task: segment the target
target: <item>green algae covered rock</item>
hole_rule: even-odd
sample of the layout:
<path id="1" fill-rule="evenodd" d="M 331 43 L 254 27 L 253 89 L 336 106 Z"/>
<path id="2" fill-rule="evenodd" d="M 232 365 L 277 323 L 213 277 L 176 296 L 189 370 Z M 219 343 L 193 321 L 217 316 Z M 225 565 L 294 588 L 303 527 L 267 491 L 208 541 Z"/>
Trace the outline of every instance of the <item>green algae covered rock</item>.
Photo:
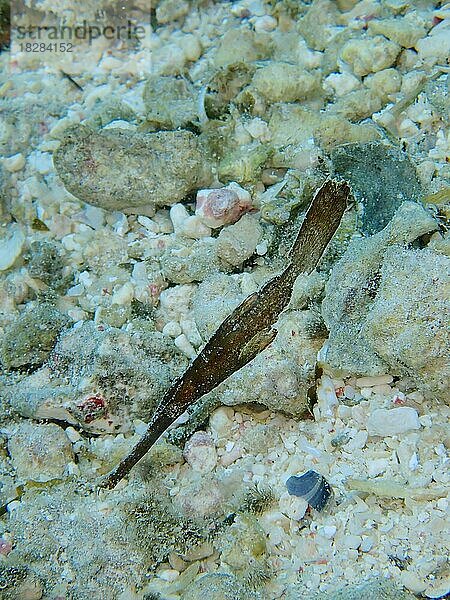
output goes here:
<path id="1" fill-rule="evenodd" d="M 37 366 L 43 363 L 50 353 L 56 342 L 60 331 L 69 324 L 69 319 L 49 303 L 30 303 L 23 312 L 6 329 L 0 347 L 0 359 L 5 369 L 13 369 L 28 366 Z"/>
<path id="2" fill-rule="evenodd" d="M 436 79 L 431 78 L 425 85 L 423 94 L 424 93 L 428 100 L 433 107 L 439 114 L 446 124 L 448 124 L 450 117 L 450 96 L 449 92 L 450 84 L 450 78 L 449 74 L 443 74 L 442 76 Z"/>
<path id="3" fill-rule="evenodd" d="M 214 66 L 218 68 L 223 67 L 236 62 L 236 58 L 246 63 L 250 63 L 268 57 L 271 51 L 270 45 L 265 38 L 259 38 L 255 32 L 248 29 L 234 28 L 227 31 L 221 38 L 216 50 L 213 58 Z"/>
<path id="4" fill-rule="evenodd" d="M 62 256 L 62 247 L 55 242 L 43 240 L 31 242 L 28 255 L 26 255 L 28 271 L 31 277 L 39 279 L 52 288 L 56 288 L 63 283 L 64 279 L 62 273 L 64 266 L 64 262 Z"/>
<path id="5" fill-rule="evenodd" d="M 143 99 L 147 114 L 146 119 L 147 124 L 157 129 L 175 129 L 198 121 L 197 93 L 193 85 L 184 78 L 169 76 L 150 77 L 146 82 L 143 94 Z"/>
<path id="6" fill-rule="evenodd" d="M 138 586 L 148 562 L 143 549 L 130 541 L 131 532 L 125 528 L 123 516 L 115 509 L 105 514 L 99 501 L 90 493 L 86 493 L 86 479 L 66 477 L 63 483 L 54 482 L 45 487 L 45 491 L 39 486 L 27 485 L 16 514 L 9 519 L 8 525 L 14 537 L 15 547 L 0 567 L 0 599 L 5 600 L 19 600 L 62 597 L 80 600 L 90 598 L 118 599 L 126 586 Z M 63 544 L 67 557 L 63 567 L 56 564 L 55 557 Z M 65 567 L 81 575 L 69 582 L 65 582 L 62 571 Z M 25 569 L 12 571 L 12 566 L 20 566 L 19 560 L 23 561 Z M 31 593 L 40 584 L 40 592 Z M 128 495 L 127 504 L 132 504 Z M 124 569 L 124 565 L 134 565 Z M 114 569 L 113 577 L 109 569 Z"/>
<path id="7" fill-rule="evenodd" d="M 237 98 L 244 88 L 249 84 L 256 69 L 255 65 L 246 63 L 241 61 L 237 61 L 218 69 L 214 74 L 208 85 L 208 92 L 205 98 L 205 106 L 208 116 L 214 118 L 218 118 L 230 111 L 230 103 L 234 103 L 238 102 Z"/>
<path id="8" fill-rule="evenodd" d="M 242 184 L 256 181 L 261 173 L 262 167 L 272 153 L 272 149 L 270 145 L 266 144 L 253 143 L 248 145 L 242 146 L 226 154 L 220 162 L 218 168 L 218 173 L 220 180 L 224 182 L 235 181 Z"/>
<path id="9" fill-rule="evenodd" d="M 303 18 L 299 21 L 299 31 L 311 48 L 322 51 L 326 49 L 338 32 L 337 23 L 339 15 L 338 9 L 336 3 L 329 0 L 314 0 Z"/>
<path id="10" fill-rule="evenodd" d="M 192 309 L 194 318 L 199 331 L 203 339 L 208 339 L 213 335 L 217 328 L 217 324 L 223 321 L 237 306 L 243 298 L 239 284 L 232 276 L 218 272 L 214 272 L 204 279 L 196 288 L 192 303 Z"/>
<path id="11" fill-rule="evenodd" d="M 127 122 L 132 122 L 136 120 L 136 114 L 130 106 L 115 96 L 111 96 L 97 102 L 96 103 L 89 112 L 85 124 L 93 128 L 102 127 L 114 121 L 119 120 Z"/>
<path id="12" fill-rule="evenodd" d="M 369 31 L 374 34 L 381 34 L 381 35 L 405 48 L 413 48 L 421 38 L 425 37 L 426 33 L 425 27 L 421 24 L 410 19 L 405 18 L 401 19 L 395 18 L 381 19 L 373 19 L 368 25 Z"/>
<path id="13" fill-rule="evenodd" d="M 310 73 L 306 71 L 302 71 L 298 66 L 284 62 L 273 62 L 256 71 L 251 84 L 270 102 L 292 102 L 308 98 L 320 89 L 319 73 Z"/>
<path id="14" fill-rule="evenodd" d="M 1 600 L 7 600 L 38 599 L 42 597 L 43 591 L 43 587 L 42 583 L 34 573 L 26 566 L 19 563 L 1 562 L 0 569 L 0 580 Z"/>
<path id="15" fill-rule="evenodd" d="M 10 30 L 10 3 L 6 0 L 0 0 L 0 49 L 7 48 L 9 43 Z"/>
<path id="16" fill-rule="evenodd" d="M 163 205 L 171 205 L 181 200 L 189 193 L 208 184 L 210 180 L 210 173 L 197 136 L 186 130 L 166 131 L 145 134 L 117 128 L 95 131 L 85 126 L 79 125 L 69 130 L 54 156 L 54 163 L 57 171 L 68 191 L 83 201 L 107 210 L 136 210 L 144 208 L 148 211 Z"/>

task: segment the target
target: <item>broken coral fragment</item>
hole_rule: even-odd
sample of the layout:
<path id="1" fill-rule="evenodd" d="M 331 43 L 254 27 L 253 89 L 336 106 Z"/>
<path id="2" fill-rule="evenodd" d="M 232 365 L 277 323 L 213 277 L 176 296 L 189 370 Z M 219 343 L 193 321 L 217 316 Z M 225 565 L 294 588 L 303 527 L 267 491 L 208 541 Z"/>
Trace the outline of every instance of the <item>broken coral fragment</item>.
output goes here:
<path id="1" fill-rule="evenodd" d="M 354 39 L 349 40 L 342 48 L 341 53 L 341 57 L 352 69 L 355 75 L 362 76 L 377 72 L 392 66 L 401 50 L 400 46 L 396 43 L 385 38 L 384 36 L 378 35 L 370 38 Z"/>
<path id="2" fill-rule="evenodd" d="M 217 239 L 217 253 L 219 258 L 223 261 L 224 265 L 241 266 L 245 260 L 249 259 L 254 253 L 257 246 L 261 241 L 263 233 L 262 229 L 259 224 L 258 216 L 247 214 L 242 217 L 238 222 L 228 226 L 221 231 Z"/>
<path id="3" fill-rule="evenodd" d="M 25 236 L 20 226 L 16 224 L 12 224 L 7 229 L 7 233 L 0 241 L 0 271 L 4 271 L 10 268 L 21 254 L 25 239 Z"/>
<path id="4" fill-rule="evenodd" d="M 212 436 L 208 433 L 204 431 L 196 431 L 187 442 L 185 446 L 183 456 L 194 471 L 204 474 L 210 472 L 215 468 L 217 461 L 217 457 L 215 445 Z"/>

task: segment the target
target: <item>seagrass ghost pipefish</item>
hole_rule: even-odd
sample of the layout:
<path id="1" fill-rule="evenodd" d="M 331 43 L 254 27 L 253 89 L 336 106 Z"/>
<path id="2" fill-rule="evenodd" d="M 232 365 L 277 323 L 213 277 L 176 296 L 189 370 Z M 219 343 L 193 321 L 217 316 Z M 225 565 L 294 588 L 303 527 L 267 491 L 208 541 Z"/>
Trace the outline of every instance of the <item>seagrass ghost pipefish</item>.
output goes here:
<path id="1" fill-rule="evenodd" d="M 101 483 L 100 487 L 112 489 L 148 451 L 169 426 L 195 402 L 249 362 L 273 341 L 277 333 L 272 327 L 281 312 L 289 303 L 294 282 L 300 273 L 309 273 L 314 269 L 338 227 L 348 204 L 351 192 L 347 182 L 328 179 L 315 194 L 306 214 L 296 239 L 289 253 L 289 263 L 283 271 L 265 283 L 259 291 L 250 295 L 226 318 L 182 376 L 167 390 L 156 409 L 144 434 L 131 451 Z"/>

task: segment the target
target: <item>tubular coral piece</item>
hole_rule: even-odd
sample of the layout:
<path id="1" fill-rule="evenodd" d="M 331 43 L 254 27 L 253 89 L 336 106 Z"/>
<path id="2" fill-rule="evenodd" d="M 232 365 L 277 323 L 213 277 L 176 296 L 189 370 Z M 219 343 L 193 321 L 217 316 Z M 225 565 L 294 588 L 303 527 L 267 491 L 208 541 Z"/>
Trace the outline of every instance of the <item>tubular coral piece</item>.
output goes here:
<path id="1" fill-rule="evenodd" d="M 192 404 L 249 362 L 273 341 L 277 333 L 272 327 L 281 312 L 289 302 L 294 282 L 301 272 L 309 273 L 314 269 L 335 232 L 347 207 L 350 196 L 350 186 L 344 181 L 327 180 L 316 193 L 306 214 L 300 230 L 289 254 L 289 264 L 281 273 L 270 280 L 258 291 L 247 298 L 225 319 L 197 357 L 193 361 L 187 370 L 164 395 L 153 416 L 144 435 L 131 451 L 103 481 L 100 485 L 105 488 L 113 488 L 147 452 L 172 423 Z"/>
<path id="2" fill-rule="evenodd" d="M 371 480 L 348 478 L 346 481 L 347 486 L 353 490 L 370 494 L 382 497 L 407 499 L 410 498 L 417 501 L 424 500 L 428 501 L 437 498 L 446 497 L 447 491 L 444 487 L 434 486 L 415 488 L 404 483 L 400 483 L 388 479 L 378 478 Z"/>

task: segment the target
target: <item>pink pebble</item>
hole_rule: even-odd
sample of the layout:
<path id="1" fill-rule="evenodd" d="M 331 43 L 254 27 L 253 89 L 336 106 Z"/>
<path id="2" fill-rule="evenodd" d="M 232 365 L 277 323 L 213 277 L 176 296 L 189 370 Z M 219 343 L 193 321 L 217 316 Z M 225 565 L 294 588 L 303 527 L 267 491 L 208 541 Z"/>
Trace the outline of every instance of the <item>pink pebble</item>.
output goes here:
<path id="1" fill-rule="evenodd" d="M 236 184 L 230 184 L 229 186 L 218 189 L 207 189 L 199 190 L 197 194 L 195 214 L 200 217 L 203 223 L 212 228 L 220 227 L 227 224 L 231 224 L 237 222 L 242 215 L 252 209 L 251 197 L 248 192 Z"/>

